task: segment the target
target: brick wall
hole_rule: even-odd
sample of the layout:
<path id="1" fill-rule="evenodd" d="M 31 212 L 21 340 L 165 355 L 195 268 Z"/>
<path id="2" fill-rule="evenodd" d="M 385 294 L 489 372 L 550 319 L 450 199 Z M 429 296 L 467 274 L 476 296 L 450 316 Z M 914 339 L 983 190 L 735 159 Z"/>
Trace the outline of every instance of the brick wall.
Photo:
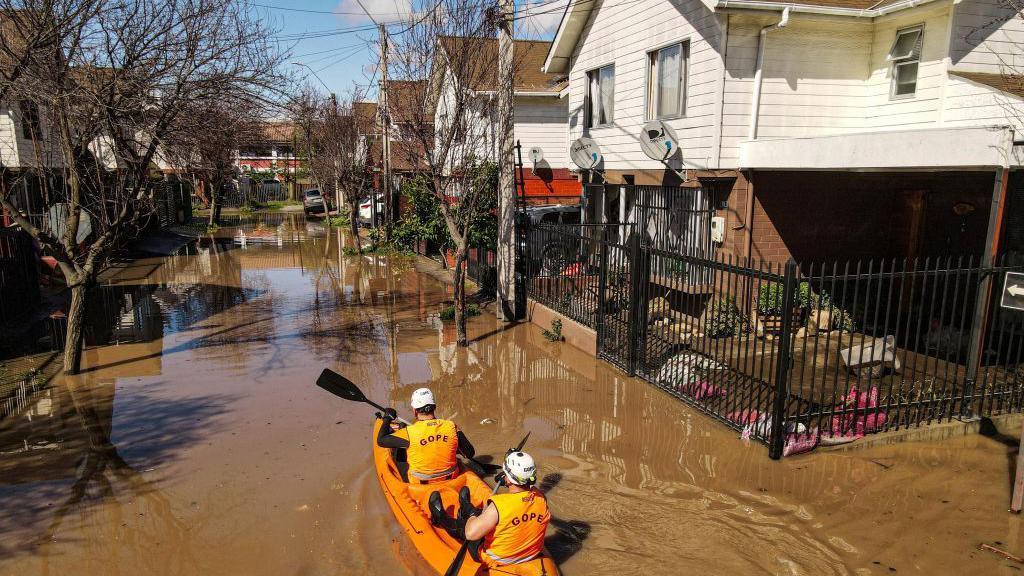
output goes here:
<path id="1" fill-rule="evenodd" d="M 980 254 L 984 247 L 994 174 L 990 172 L 871 173 L 849 172 L 757 172 L 751 176 L 754 193 L 751 256 L 756 260 L 783 263 L 790 258 L 803 262 L 834 260 Z M 741 175 L 733 184 L 728 197 L 726 241 L 722 248 L 724 254 L 745 255 L 747 179 Z M 955 214 L 952 207 L 959 202 L 974 206 L 974 211 L 964 217 Z"/>

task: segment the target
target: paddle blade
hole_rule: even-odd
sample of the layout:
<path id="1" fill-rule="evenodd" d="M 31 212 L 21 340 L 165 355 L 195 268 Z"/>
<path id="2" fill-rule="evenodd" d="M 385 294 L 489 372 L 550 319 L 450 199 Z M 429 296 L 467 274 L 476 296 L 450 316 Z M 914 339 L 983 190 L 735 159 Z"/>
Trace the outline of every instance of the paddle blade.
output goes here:
<path id="1" fill-rule="evenodd" d="M 467 543 L 464 543 L 458 551 L 452 563 L 444 574 L 444 576 L 456 576 L 461 569 L 468 547 Z"/>
<path id="2" fill-rule="evenodd" d="M 316 383 L 321 388 L 337 396 L 351 401 L 367 403 L 369 402 L 365 396 L 353 382 L 329 369 L 324 369 Z"/>
<path id="3" fill-rule="evenodd" d="M 522 451 L 522 450 L 530 436 L 531 432 L 527 432 L 527 433 L 517 447 L 515 451 L 517 452 Z"/>

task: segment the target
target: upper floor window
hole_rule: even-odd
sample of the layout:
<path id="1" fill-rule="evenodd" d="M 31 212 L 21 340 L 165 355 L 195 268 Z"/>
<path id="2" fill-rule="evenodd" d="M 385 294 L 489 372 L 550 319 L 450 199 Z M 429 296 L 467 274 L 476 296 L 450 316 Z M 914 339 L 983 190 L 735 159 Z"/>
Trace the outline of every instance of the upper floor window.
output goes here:
<path id="1" fill-rule="evenodd" d="M 887 56 L 888 60 L 892 62 L 892 72 L 891 97 L 910 97 L 915 94 L 918 75 L 921 47 L 923 35 L 923 26 L 920 25 L 898 30 L 893 45 Z"/>
<path id="2" fill-rule="evenodd" d="M 611 124 L 614 119 L 614 65 L 609 65 L 587 72 L 588 83 L 586 102 L 587 113 L 586 118 L 586 124 L 588 128 Z"/>
<path id="3" fill-rule="evenodd" d="M 43 136 L 39 111 L 38 106 L 33 102 L 29 100 L 22 100 L 19 104 L 22 120 L 22 138 L 29 140 L 41 140 Z"/>
<path id="4" fill-rule="evenodd" d="M 648 52 L 648 65 L 649 69 L 647 98 L 648 106 L 648 119 L 681 117 L 685 112 L 686 82 L 689 46 L 685 41 Z"/>

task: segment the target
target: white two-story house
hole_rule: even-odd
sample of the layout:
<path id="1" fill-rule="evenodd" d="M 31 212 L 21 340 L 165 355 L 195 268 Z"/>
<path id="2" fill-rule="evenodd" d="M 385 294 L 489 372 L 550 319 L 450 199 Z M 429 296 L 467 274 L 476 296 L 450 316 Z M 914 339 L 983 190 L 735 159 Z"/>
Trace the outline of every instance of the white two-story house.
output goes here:
<path id="1" fill-rule="evenodd" d="M 1011 5 L 990 0 L 642 0 L 631 2 L 597 0 L 569 3 L 544 63 L 545 73 L 568 75 L 568 141 L 587 136 L 598 144 L 604 161 L 585 178 L 605 184 L 603 197 L 593 199 L 592 217 L 607 219 L 629 214 L 628 184 L 668 185 L 702 189 L 727 222 L 721 251 L 771 261 L 918 256 L 1024 250 L 1024 230 L 998 225 L 1002 213 L 1024 215 L 1024 174 L 1020 168 L 1024 87 L 1021 74 L 1024 21 Z M 658 118 L 677 132 L 680 154 L 663 163 L 647 158 L 640 146 L 641 126 Z"/>
<path id="2" fill-rule="evenodd" d="M 514 79 L 514 137 L 521 147 L 524 189 L 530 203 L 575 203 L 579 199 L 581 187 L 570 167 L 566 126 L 568 112 L 564 95 L 566 84 L 564 73 L 548 73 L 541 70 L 550 47 L 550 41 L 515 40 L 513 45 Z M 494 160 L 498 158 L 498 137 L 499 125 L 495 101 L 497 97 L 497 69 L 492 66 L 471 78 L 462 78 L 447 65 L 448 52 L 470 49 L 480 51 L 479 62 L 497 63 L 497 39 L 446 37 L 440 44 L 440 56 L 434 64 L 433 80 L 439 88 L 434 108 L 435 126 L 449 126 L 451 95 L 455 90 L 468 90 L 472 95 L 471 109 L 463 140 L 482 157 Z M 543 157 L 535 164 L 530 157 L 530 148 L 539 148 Z"/>

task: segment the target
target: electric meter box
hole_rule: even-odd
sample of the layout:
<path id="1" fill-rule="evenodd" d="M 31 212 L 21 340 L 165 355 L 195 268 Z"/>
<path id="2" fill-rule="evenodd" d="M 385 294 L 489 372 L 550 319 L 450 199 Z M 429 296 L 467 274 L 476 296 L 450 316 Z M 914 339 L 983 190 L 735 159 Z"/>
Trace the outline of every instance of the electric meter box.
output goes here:
<path id="1" fill-rule="evenodd" d="M 711 229 L 710 227 L 711 240 L 716 243 L 720 243 L 724 242 L 725 236 L 725 218 L 720 216 L 711 217 Z"/>

